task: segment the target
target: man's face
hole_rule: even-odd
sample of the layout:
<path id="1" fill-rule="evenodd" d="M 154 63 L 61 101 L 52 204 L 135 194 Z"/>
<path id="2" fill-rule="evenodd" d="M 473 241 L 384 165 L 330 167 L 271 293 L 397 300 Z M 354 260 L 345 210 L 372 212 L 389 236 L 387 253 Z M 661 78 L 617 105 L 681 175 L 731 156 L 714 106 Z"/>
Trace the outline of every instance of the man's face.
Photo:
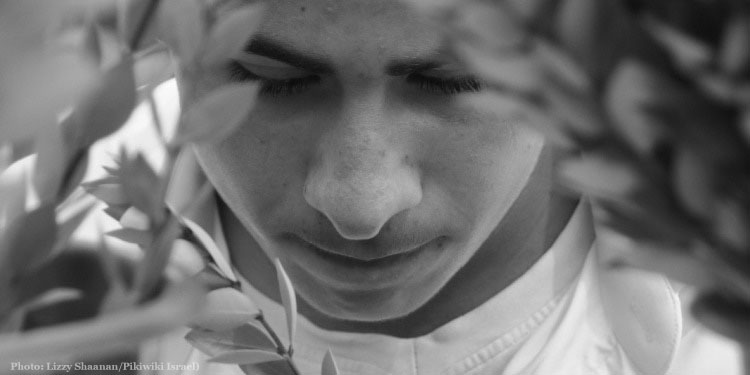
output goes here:
<path id="1" fill-rule="evenodd" d="M 497 246 L 485 241 L 523 188 L 542 148 L 541 138 L 524 127 L 510 106 L 505 117 L 483 112 L 466 101 L 477 89 L 478 81 L 448 55 L 440 29 L 419 18 L 400 2 L 384 0 L 269 0 L 267 17 L 244 56 L 222 71 L 185 79 L 199 92 L 233 80 L 259 81 L 263 88 L 254 109 L 239 130 L 223 142 L 197 147 L 199 159 L 210 180 L 255 240 L 269 258 L 281 259 L 300 296 L 321 312 L 340 319 L 374 321 L 403 316 L 427 302 L 482 246 Z"/>

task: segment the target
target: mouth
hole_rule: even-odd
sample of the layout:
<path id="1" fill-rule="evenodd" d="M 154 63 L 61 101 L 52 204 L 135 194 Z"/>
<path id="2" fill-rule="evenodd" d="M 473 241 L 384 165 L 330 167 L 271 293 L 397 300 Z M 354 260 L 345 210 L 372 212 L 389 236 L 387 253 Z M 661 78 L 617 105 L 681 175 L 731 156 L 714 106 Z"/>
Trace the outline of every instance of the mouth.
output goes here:
<path id="1" fill-rule="evenodd" d="M 411 246 L 379 247 L 358 246 L 339 251 L 321 246 L 297 236 L 294 240 L 297 244 L 298 263 L 320 280 L 324 280 L 346 288 L 362 288 L 375 289 L 399 284 L 419 275 L 433 268 L 435 262 L 439 262 L 444 237 L 440 236 Z"/>

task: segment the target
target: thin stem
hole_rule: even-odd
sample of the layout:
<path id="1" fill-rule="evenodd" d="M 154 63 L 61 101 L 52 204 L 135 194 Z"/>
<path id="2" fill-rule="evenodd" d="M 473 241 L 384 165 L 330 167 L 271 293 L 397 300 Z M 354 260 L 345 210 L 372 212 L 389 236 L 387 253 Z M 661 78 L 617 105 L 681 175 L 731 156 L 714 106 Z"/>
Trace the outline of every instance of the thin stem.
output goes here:
<path id="1" fill-rule="evenodd" d="M 261 324 L 269 335 L 270 335 L 276 346 L 278 354 L 285 356 L 288 354 L 283 344 L 275 332 L 266 321 L 262 312 L 260 312 L 256 318 Z"/>
<path id="2" fill-rule="evenodd" d="M 150 0 L 147 5 L 147 7 L 144 12 L 143 16 L 140 18 L 132 38 L 129 42 L 129 46 L 131 51 L 135 51 L 140 43 L 150 22 L 151 22 L 158 7 L 160 0 Z"/>
<path id="3" fill-rule="evenodd" d="M 301 375 L 301 373 L 294 362 L 291 356 L 292 355 L 287 355 L 283 356 L 285 357 L 287 363 L 294 374 L 295 375 Z"/>

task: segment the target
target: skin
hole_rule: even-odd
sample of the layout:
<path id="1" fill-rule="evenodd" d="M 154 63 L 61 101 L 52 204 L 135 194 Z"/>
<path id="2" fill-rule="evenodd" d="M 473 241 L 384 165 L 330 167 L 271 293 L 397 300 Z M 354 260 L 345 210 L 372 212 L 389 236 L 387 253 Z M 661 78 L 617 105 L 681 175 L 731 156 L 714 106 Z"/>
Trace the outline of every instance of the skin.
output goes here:
<path id="1" fill-rule="evenodd" d="M 486 111 L 470 102 L 471 91 L 445 93 L 413 83 L 410 76 L 464 77 L 469 74 L 445 52 L 445 41 L 438 28 L 419 18 L 398 2 L 382 0 L 316 1 L 276 0 L 268 3 L 267 17 L 255 37 L 265 45 L 250 47 L 240 66 L 264 78 L 285 79 L 315 76 L 319 79 L 301 89 L 279 95 L 266 89 L 243 125 L 224 141 L 195 147 L 201 165 L 220 196 L 220 213 L 234 265 L 254 286 L 269 297 L 279 300 L 271 259 L 280 258 L 301 298 L 299 312 L 323 328 L 407 336 L 422 335 L 476 307 L 517 279 L 543 254 L 569 217 L 573 204 L 551 193 L 551 173 L 556 154 L 537 133 L 524 125 L 524 113 L 509 100 L 500 111 Z M 180 77 L 185 102 L 239 76 L 234 70 L 224 69 Z M 284 62 L 291 55 L 305 57 L 292 62 L 308 64 L 303 69 Z M 277 46 L 289 53 L 279 56 Z"/>

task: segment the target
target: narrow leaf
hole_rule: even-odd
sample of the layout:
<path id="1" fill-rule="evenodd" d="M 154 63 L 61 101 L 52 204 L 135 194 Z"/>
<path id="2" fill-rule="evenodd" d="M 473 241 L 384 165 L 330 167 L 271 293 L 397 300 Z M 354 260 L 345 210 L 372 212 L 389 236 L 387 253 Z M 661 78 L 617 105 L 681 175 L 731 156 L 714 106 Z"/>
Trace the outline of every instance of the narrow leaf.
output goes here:
<path id="1" fill-rule="evenodd" d="M 495 87 L 499 88 L 511 94 L 526 96 L 542 87 L 541 72 L 538 65 L 529 56 L 518 54 L 500 54 L 496 53 L 486 46 L 480 46 L 463 42 L 458 42 L 455 47 L 470 67 L 474 71 Z"/>
<path id="2" fill-rule="evenodd" d="M 674 163 L 673 187 L 676 194 L 687 211 L 700 218 L 709 218 L 714 209 L 715 200 L 713 187 L 716 179 L 715 168 L 710 165 L 691 150 L 686 147 L 682 147 L 677 151 Z"/>
<path id="3" fill-rule="evenodd" d="M 290 350 L 293 344 L 296 330 L 297 308 L 296 296 L 294 288 L 279 259 L 277 257 L 274 262 L 276 267 L 276 271 L 278 280 L 280 293 L 286 316 L 289 344 Z"/>
<path id="4" fill-rule="evenodd" d="M 70 134 L 71 148 L 80 149 L 87 148 L 96 141 L 111 134 L 120 128 L 129 117 L 136 103 L 135 81 L 133 67 L 134 62 L 130 55 L 124 55 L 119 62 L 105 73 L 101 79 L 95 84 L 92 90 L 85 95 L 79 107 L 74 111 L 73 120 L 66 131 Z"/>
<path id="5" fill-rule="evenodd" d="M 237 9 L 233 9 L 231 13 L 226 14 L 224 18 L 221 18 L 211 31 L 206 44 L 206 49 L 203 54 L 202 65 L 206 67 L 218 66 L 235 57 L 244 50 L 251 37 L 260 25 L 264 11 L 264 5 L 260 3 L 254 3 Z"/>
<path id="6" fill-rule="evenodd" d="M 203 6 L 199 0 L 162 0 L 160 12 L 161 20 L 158 24 L 159 30 L 159 37 L 171 48 L 182 63 L 191 65 L 198 54 L 200 48 L 204 42 L 205 26 L 204 11 Z"/>
<path id="7" fill-rule="evenodd" d="M 151 226 L 149 218 L 143 212 L 139 210 L 135 207 L 129 207 L 122 216 L 119 221 L 124 228 L 137 229 L 135 230 L 148 231 Z"/>
<path id="8" fill-rule="evenodd" d="M 45 129 L 36 137 L 35 148 L 37 153 L 37 157 L 35 162 L 33 175 L 34 187 L 41 201 L 46 202 L 55 202 L 61 185 L 68 155 L 62 134 L 58 126 L 52 125 Z"/>
<path id="9" fill-rule="evenodd" d="M 238 350 L 222 353 L 214 357 L 209 359 L 209 362 L 223 363 L 243 365 L 255 364 L 267 362 L 284 360 L 285 358 L 274 352 L 261 350 L 244 349 L 242 350 Z"/>
<path id="10" fill-rule="evenodd" d="M 78 229 L 83 222 L 89 215 L 97 203 L 94 199 L 89 197 L 91 201 L 80 204 L 76 207 L 74 207 L 75 211 L 71 213 L 67 210 L 57 216 L 61 219 L 58 225 L 58 232 L 55 246 L 53 247 L 56 249 L 62 249 L 75 231 Z"/>
<path id="11" fill-rule="evenodd" d="M 214 356 L 226 352 L 241 349 L 251 349 L 273 351 L 277 351 L 273 342 L 259 327 L 252 324 L 245 324 L 228 331 L 217 332 L 200 329 L 193 329 L 185 337 L 190 343 L 202 352 L 210 356 Z"/>
<path id="12" fill-rule="evenodd" d="M 720 65 L 725 73 L 731 76 L 737 76 L 744 73 L 750 72 L 750 15 L 746 12 L 734 16 L 727 26 L 720 51 L 720 55 L 719 59 Z"/>
<path id="13" fill-rule="evenodd" d="M 339 371 L 332 352 L 329 347 L 327 351 L 322 363 L 321 375 L 339 375 Z"/>
<path id="14" fill-rule="evenodd" d="M 198 327 L 214 331 L 224 331 L 238 327 L 255 319 L 259 312 L 257 307 L 247 296 L 233 288 L 223 288 L 209 292 L 207 296 L 205 308 L 201 312 L 191 323 L 191 326 Z"/>
<path id="15" fill-rule="evenodd" d="M 222 275 L 218 270 L 215 265 L 209 264 L 204 267 L 204 269 L 195 276 L 197 280 L 203 284 L 208 290 L 214 290 L 233 286 L 233 282 Z"/>
<path id="16" fill-rule="evenodd" d="M 710 47 L 703 43 L 677 30 L 653 17 L 646 17 L 644 24 L 646 28 L 656 40 L 662 44 L 669 52 L 679 67 L 689 72 L 703 69 L 710 65 L 712 58 L 712 51 Z"/>
<path id="17" fill-rule="evenodd" d="M 223 139 L 235 130 L 242 122 L 253 106 L 259 86 L 254 84 L 233 84 L 217 89 L 195 104 L 189 107 L 183 115 L 175 137 L 170 143 L 174 146 L 178 146 L 188 142 L 205 141 L 218 141 Z"/>
<path id="18" fill-rule="evenodd" d="M 593 197 L 607 199 L 620 199 L 633 193 L 642 182 L 637 172 L 621 161 L 613 158 L 608 158 L 601 155 L 590 155 L 579 159 L 572 159 L 562 162 L 559 167 L 559 177 L 563 185 L 576 191 Z"/>
<path id="19" fill-rule="evenodd" d="M 84 49 L 87 55 L 92 59 L 93 63 L 97 66 L 101 63 L 102 57 L 102 53 L 98 28 L 95 23 L 90 23 L 85 26 L 83 44 Z"/>
<path id="20" fill-rule="evenodd" d="M 197 245 L 202 246 L 210 255 L 213 261 L 226 278 L 233 282 L 238 281 L 232 270 L 232 267 L 227 260 L 210 235 L 199 225 L 193 221 L 183 217 L 182 220 L 184 225 L 191 231 L 193 235 L 199 242 Z"/>
<path id="21" fill-rule="evenodd" d="M 131 243 L 137 244 L 144 247 L 148 246 L 154 241 L 153 234 L 148 231 L 146 231 L 128 228 L 120 228 L 122 229 L 113 230 L 106 233 L 107 235 L 121 240 L 126 242 Z"/>
<path id="22" fill-rule="evenodd" d="M 27 302 L 22 307 L 28 310 L 32 310 L 42 308 L 60 303 L 79 299 L 83 297 L 83 294 L 80 290 L 76 289 L 60 287 L 53 289 L 47 291 Z"/>
<path id="23" fill-rule="evenodd" d="M 152 222 L 152 224 L 159 225 L 164 219 L 165 212 L 163 203 L 155 190 L 161 183 L 160 178 L 146 160 L 140 153 L 133 157 L 125 156 L 120 160 L 121 164 L 119 172 L 122 189 L 128 200 L 131 204 L 143 213 L 147 215 Z"/>

